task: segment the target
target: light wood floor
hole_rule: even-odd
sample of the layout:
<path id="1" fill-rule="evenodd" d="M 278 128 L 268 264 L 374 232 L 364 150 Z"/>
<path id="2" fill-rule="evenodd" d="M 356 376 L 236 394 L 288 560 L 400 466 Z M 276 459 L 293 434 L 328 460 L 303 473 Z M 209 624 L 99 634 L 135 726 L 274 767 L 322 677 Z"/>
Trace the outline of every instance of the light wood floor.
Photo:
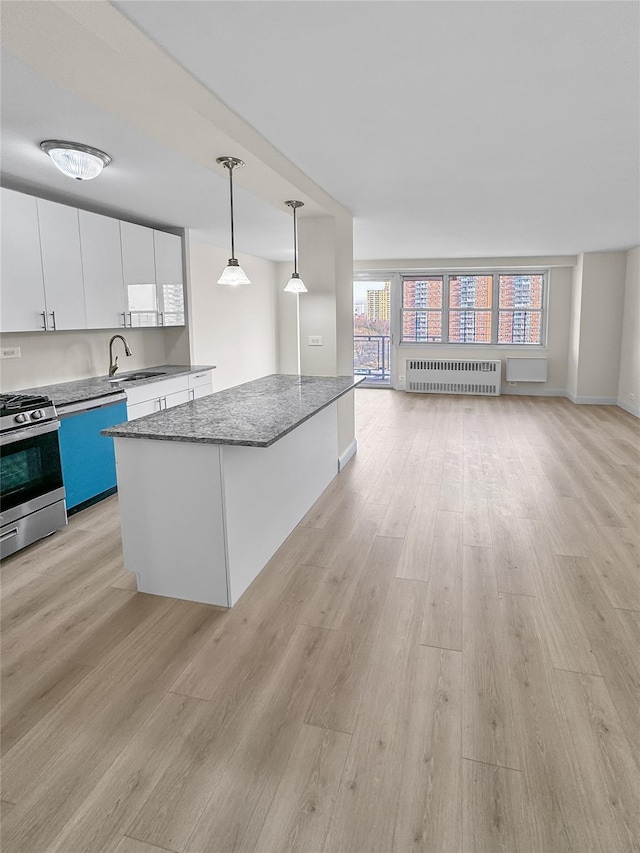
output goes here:
<path id="1" fill-rule="evenodd" d="M 122 566 L 116 498 L 73 517 L 68 529 L 6 561 L 3 567 L 3 850 L 7 853 L 163 853 L 228 853 L 232 851 L 358 853 L 489 851 L 547 853 L 640 851 L 640 447 L 638 421 L 616 407 L 575 406 L 562 399 L 440 397 L 358 390 L 358 452 L 232 611 L 136 593 Z"/>

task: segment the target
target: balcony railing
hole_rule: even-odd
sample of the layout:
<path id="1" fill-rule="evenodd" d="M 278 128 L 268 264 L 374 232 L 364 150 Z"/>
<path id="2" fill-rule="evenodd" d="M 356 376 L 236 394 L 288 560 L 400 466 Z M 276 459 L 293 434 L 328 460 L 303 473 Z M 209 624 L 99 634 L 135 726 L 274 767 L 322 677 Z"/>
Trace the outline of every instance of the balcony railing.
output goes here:
<path id="1" fill-rule="evenodd" d="M 356 335 L 354 337 L 354 374 L 367 376 L 370 381 L 378 383 L 388 383 L 390 379 L 389 361 L 390 347 L 390 335 Z"/>

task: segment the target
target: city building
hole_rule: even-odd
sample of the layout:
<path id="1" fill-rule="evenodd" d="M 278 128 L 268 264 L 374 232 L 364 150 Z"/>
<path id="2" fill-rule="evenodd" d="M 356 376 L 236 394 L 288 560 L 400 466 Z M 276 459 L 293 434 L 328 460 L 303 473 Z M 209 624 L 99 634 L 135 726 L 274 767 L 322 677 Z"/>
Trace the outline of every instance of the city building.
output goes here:
<path id="1" fill-rule="evenodd" d="M 389 321 L 390 299 L 390 285 L 388 281 L 382 289 L 369 289 L 366 294 L 367 300 L 366 315 L 368 320 L 372 321 L 376 321 L 380 320 L 385 321 Z"/>

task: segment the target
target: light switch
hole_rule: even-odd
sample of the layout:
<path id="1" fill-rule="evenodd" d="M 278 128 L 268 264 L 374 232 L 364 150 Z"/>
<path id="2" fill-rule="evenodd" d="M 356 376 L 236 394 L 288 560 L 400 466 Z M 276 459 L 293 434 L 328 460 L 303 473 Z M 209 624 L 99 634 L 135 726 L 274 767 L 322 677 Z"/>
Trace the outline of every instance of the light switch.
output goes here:
<path id="1" fill-rule="evenodd" d="M 308 346 L 323 346 L 323 337 L 319 335 L 310 335 L 308 339 Z"/>

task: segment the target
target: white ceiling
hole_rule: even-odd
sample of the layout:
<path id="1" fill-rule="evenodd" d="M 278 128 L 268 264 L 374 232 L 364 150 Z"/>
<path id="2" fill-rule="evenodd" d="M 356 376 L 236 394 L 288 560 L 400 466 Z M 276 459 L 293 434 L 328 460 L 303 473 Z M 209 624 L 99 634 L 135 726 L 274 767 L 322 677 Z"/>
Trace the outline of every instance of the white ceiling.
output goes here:
<path id="1" fill-rule="evenodd" d="M 128 0 L 111 4 L 353 214 L 356 259 L 554 255 L 637 246 L 640 231 L 639 6 L 636 2 L 346 2 L 287 2 Z M 223 178 L 200 163 L 145 136 L 142 130 L 104 113 L 9 55 L 3 60 L 2 114 L 4 182 L 41 192 L 155 223 L 194 227 L 222 246 L 228 243 L 227 189 Z M 289 215 L 238 189 L 236 242 L 241 250 L 272 259 L 289 259 L 291 236 Z M 42 138 L 75 138 L 113 153 L 110 177 L 78 186 L 59 176 L 35 146 Z"/>
<path id="2" fill-rule="evenodd" d="M 228 174 L 221 169 L 215 172 L 158 143 L 154 138 L 100 110 L 51 82 L 5 51 L 2 56 L 2 176 L 4 185 L 89 209 L 134 220 L 152 226 L 190 227 L 201 238 L 220 246 L 229 246 L 229 201 Z M 247 253 L 273 260 L 290 259 L 292 252 L 291 220 L 286 210 L 280 211 L 238 187 L 234 187 L 237 246 Z M 39 144 L 43 139 L 64 139 L 82 142 L 109 152 L 115 158 L 101 178 L 85 182 L 71 181 L 51 165 L 49 158 L 40 151 Z"/>

